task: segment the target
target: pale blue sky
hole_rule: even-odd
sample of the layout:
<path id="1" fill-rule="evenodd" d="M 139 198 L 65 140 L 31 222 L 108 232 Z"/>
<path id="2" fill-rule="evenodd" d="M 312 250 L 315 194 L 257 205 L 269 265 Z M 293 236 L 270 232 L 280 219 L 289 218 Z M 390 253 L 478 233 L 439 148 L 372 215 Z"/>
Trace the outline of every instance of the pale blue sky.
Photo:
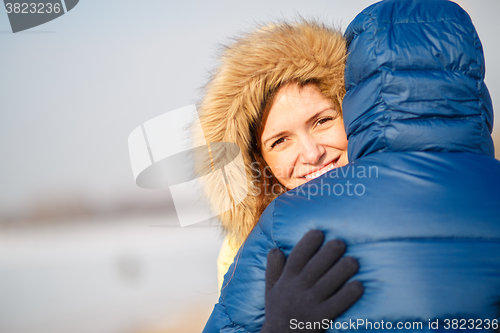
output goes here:
<path id="1" fill-rule="evenodd" d="M 43 196 L 76 192 L 95 201 L 111 202 L 118 197 L 141 197 L 146 192 L 134 185 L 127 148 L 127 137 L 132 130 L 143 122 L 163 113 L 199 101 L 201 88 L 215 65 L 218 46 L 241 32 L 250 30 L 258 22 L 272 21 L 279 18 L 312 17 L 339 25 L 344 29 L 357 13 L 375 1 L 365 0 L 283 1 L 115 1 L 82 0 L 72 11 L 53 21 L 19 34 L 11 34 L 6 12 L 0 12 L 0 171 L 0 213 L 19 209 Z M 484 46 L 487 70 L 487 83 L 496 106 L 500 103 L 500 65 L 496 59 L 500 50 L 496 36 L 500 30 L 500 2 L 488 0 L 463 0 L 458 1 L 471 15 Z"/>

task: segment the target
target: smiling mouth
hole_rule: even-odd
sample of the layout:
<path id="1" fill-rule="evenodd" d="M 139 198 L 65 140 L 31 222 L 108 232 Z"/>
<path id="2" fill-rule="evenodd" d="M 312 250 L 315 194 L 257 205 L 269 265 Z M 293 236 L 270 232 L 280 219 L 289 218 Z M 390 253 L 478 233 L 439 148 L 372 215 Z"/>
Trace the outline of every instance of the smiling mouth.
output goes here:
<path id="1" fill-rule="evenodd" d="M 309 179 L 314 179 L 320 176 L 333 169 L 338 167 L 338 163 L 340 158 L 337 158 L 335 161 L 330 163 L 326 165 L 322 168 L 317 171 L 314 172 L 309 174 L 302 177 L 300 178 Z"/>

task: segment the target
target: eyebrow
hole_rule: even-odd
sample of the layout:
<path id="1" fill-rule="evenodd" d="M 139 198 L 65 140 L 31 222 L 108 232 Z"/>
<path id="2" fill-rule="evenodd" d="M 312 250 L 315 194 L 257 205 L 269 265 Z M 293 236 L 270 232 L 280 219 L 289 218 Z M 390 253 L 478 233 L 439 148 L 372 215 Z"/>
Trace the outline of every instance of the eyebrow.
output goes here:
<path id="1" fill-rule="evenodd" d="M 315 118 L 316 118 L 322 113 L 326 111 L 331 110 L 335 111 L 337 113 L 337 117 L 339 115 L 337 111 L 334 108 L 330 107 L 328 108 L 327 108 L 317 112 L 313 115 L 307 119 L 306 123 L 312 122 L 311 121 Z M 288 133 L 290 131 L 284 130 L 286 131 L 282 131 L 263 141 L 263 146 L 267 145 L 268 142 L 273 140 L 284 135 Z"/>

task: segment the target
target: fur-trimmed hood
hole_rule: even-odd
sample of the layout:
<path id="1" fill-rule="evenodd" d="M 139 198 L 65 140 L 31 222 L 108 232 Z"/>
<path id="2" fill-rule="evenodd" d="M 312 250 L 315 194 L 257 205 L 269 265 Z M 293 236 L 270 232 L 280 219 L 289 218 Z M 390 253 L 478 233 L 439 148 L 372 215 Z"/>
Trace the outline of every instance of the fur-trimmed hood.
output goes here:
<path id="1" fill-rule="evenodd" d="M 220 178 L 208 177 L 205 186 L 206 193 L 215 211 L 220 211 L 232 191 L 242 191 L 248 187 L 248 194 L 243 201 L 235 205 L 233 199 L 233 208 L 220 215 L 224 231 L 240 243 L 244 241 L 258 220 L 260 213 L 257 208 L 258 189 L 253 183 L 259 176 L 252 164 L 255 161 L 251 153 L 254 142 L 252 131 L 256 123 L 261 119 L 266 100 L 270 94 L 289 82 L 305 83 L 311 81 L 317 82 L 322 94 L 331 100 L 340 109 L 345 90 L 344 85 L 344 73 L 346 53 L 345 42 L 340 31 L 317 23 L 302 20 L 294 23 L 277 23 L 262 26 L 253 32 L 243 36 L 224 49 L 219 67 L 206 87 L 205 94 L 198 108 L 204 139 L 207 143 L 222 142 L 236 143 L 241 150 L 245 168 L 246 180 L 238 176 L 238 170 L 226 169 L 225 180 L 230 186 L 221 183 Z M 212 150 L 210 159 L 197 157 L 197 172 L 206 175 L 226 157 L 224 149 L 217 151 Z M 201 142 L 202 133 L 195 133 L 195 142 Z"/>

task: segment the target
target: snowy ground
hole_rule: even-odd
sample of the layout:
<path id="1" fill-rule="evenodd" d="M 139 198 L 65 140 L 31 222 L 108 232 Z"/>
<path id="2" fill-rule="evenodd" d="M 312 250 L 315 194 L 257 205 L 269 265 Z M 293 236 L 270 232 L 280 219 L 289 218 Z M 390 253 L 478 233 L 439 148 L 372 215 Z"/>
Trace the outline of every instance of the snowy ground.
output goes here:
<path id="1" fill-rule="evenodd" d="M 44 227 L 7 229 L 0 230 L 0 333 L 108 333 L 163 332 L 179 331 L 185 323 L 191 323 L 200 331 L 218 297 L 216 278 L 216 259 L 221 240 L 216 227 L 202 226 L 178 227 L 174 218 L 166 216 L 107 218 L 100 221 L 84 220 Z"/>

